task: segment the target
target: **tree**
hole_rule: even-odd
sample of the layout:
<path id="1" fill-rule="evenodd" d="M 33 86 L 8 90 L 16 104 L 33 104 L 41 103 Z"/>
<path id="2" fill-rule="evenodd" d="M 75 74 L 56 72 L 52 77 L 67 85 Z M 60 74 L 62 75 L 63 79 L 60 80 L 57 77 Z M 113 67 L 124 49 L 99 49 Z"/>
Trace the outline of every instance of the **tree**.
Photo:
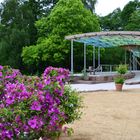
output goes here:
<path id="1" fill-rule="evenodd" d="M 36 43 L 37 39 L 37 30 L 35 26 L 35 22 L 44 16 L 48 16 L 53 7 L 58 1 L 59 0 L 39 0 L 41 1 L 35 0 L 6 0 L 0 4 L 0 64 L 5 65 L 9 65 L 13 67 L 21 69 L 23 66 L 21 59 L 21 55 L 22 49 L 24 46 L 37 44 Z"/>
<path id="2" fill-rule="evenodd" d="M 57 3 L 59 0 L 37 0 L 39 1 L 35 1 L 38 5 L 38 7 L 40 12 L 41 13 L 37 15 L 40 15 L 37 17 L 48 16 L 53 8 Z M 33 1 L 34 1 L 35 0 L 33 0 Z"/>
<path id="3" fill-rule="evenodd" d="M 118 30 L 122 30 L 122 24 L 121 20 L 122 22 L 121 17 L 121 12 L 120 8 L 115 9 L 112 13 L 111 13 L 106 16 L 102 17 L 100 17 L 100 21 L 101 27 L 103 31 L 107 31 Z"/>
<path id="4" fill-rule="evenodd" d="M 63 0 L 59 0 L 59 1 L 50 14 L 47 18 L 43 18 L 36 23 L 36 27 L 37 27 L 39 33 L 39 37 L 38 42 L 36 46 L 32 46 L 26 47 L 23 50 L 22 55 L 24 63 L 30 65 L 35 66 L 36 63 L 38 68 L 39 66 L 43 67 L 43 64 L 48 65 L 59 66 L 68 67 L 69 65 L 70 47 L 70 43 L 63 38 L 67 35 L 68 35 L 72 34 L 90 32 L 95 31 L 99 31 L 99 25 L 97 17 L 88 10 L 84 8 L 84 6 L 80 0 L 74 1 L 76 0 L 67 0 L 69 1 Z M 74 51 L 75 51 L 75 57 L 77 57 L 78 58 L 74 60 L 80 59 L 82 60 L 80 53 L 81 53 L 82 48 L 77 46 Z"/>
<path id="5" fill-rule="evenodd" d="M 0 19 L 1 17 L 0 32 L 0 63 L 3 65 L 10 65 L 13 67 L 17 68 L 21 68 L 22 67 L 21 62 L 21 56 L 22 47 L 25 45 L 29 45 L 30 43 L 30 39 L 28 32 L 28 20 L 30 20 L 27 11 L 27 6 L 22 4 L 22 1 L 14 0 L 7 0 L 2 4 L 1 8 Z"/>
<path id="6" fill-rule="evenodd" d="M 140 23 L 139 25 L 140 21 L 140 10 L 138 10 L 134 12 L 131 16 L 125 28 L 127 30 L 136 31 L 140 31 Z"/>
<path id="7" fill-rule="evenodd" d="M 97 0 L 82 0 L 83 3 L 87 9 L 89 9 L 93 14 L 95 11 L 95 5 L 97 2 Z"/>
<path id="8" fill-rule="evenodd" d="M 138 9 L 139 7 L 140 9 L 140 4 L 139 0 L 133 0 L 135 1 L 131 1 L 126 5 L 125 6 L 122 11 L 121 16 L 123 26 L 124 28 L 127 24 L 132 13 Z"/>

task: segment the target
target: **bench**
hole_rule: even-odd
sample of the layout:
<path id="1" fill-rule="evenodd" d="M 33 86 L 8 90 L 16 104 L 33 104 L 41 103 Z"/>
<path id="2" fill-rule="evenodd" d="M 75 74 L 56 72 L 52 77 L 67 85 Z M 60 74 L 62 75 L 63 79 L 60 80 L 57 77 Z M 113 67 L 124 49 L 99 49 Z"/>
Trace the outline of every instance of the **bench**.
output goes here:
<path id="1" fill-rule="evenodd" d="M 88 69 L 86 69 L 86 72 L 90 72 L 88 73 L 95 75 L 95 72 L 101 72 L 102 71 L 102 67 L 100 65 L 96 68 L 94 68 L 91 66 L 90 65 Z"/>

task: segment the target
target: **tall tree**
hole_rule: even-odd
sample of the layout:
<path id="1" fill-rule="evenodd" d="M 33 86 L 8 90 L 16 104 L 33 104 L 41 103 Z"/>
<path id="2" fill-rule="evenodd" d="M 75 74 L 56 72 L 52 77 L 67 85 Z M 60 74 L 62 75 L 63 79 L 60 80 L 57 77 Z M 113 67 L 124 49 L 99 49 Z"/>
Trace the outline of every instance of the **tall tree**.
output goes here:
<path id="1" fill-rule="evenodd" d="M 37 38 L 37 30 L 35 26 L 35 22 L 41 18 L 43 16 L 47 16 L 50 12 L 51 8 L 55 5 L 58 0 L 31 0 L 6 0 L 1 4 L 0 5 L 0 64 L 6 65 L 10 65 L 16 68 L 20 68 L 22 67 L 21 56 L 21 52 L 23 47 L 27 45 L 31 45 L 36 44 Z"/>
<path id="2" fill-rule="evenodd" d="M 121 16 L 123 27 L 124 28 L 127 24 L 132 13 L 138 9 L 140 8 L 140 4 L 139 0 L 133 0 L 135 1 L 131 1 L 127 4 L 125 6 L 122 11 Z"/>
<path id="3" fill-rule="evenodd" d="M 125 27 L 126 30 L 136 31 L 140 31 L 140 10 L 137 10 L 133 13 L 132 13 L 131 17 L 130 17 L 128 22 L 126 26 Z"/>
<path id="4" fill-rule="evenodd" d="M 28 20 L 30 20 L 28 13 L 27 14 L 28 10 L 27 6 L 22 4 L 22 1 L 14 0 L 8 0 L 4 2 L 1 7 L 1 11 L 0 16 L 1 20 L 0 27 L 1 25 L 0 32 L 0 37 L 1 35 L 0 42 L 0 63 L 4 65 L 10 65 L 14 67 L 19 68 L 21 67 L 21 59 L 20 55 L 22 50 L 22 47 L 25 45 L 29 45 L 30 43 L 28 31 Z M 26 21 L 25 19 L 26 16 Z"/>
<path id="5" fill-rule="evenodd" d="M 37 64 L 37 67 L 40 68 L 39 66 L 40 64 L 42 68 L 45 63 L 45 66 L 48 65 L 68 67 L 69 66 L 70 46 L 69 42 L 64 39 L 65 36 L 68 35 L 72 34 L 90 32 L 95 31 L 99 31 L 99 25 L 97 17 L 88 10 L 84 8 L 84 6 L 81 1 L 82 0 L 67 0 L 69 1 L 63 0 L 59 0 L 59 1 L 52 11 L 48 18 L 43 18 L 36 23 L 37 28 L 39 33 L 40 38 L 39 36 L 38 42 L 36 46 L 33 46 L 25 47 L 22 54 L 23 60 L 26 64 L 34 66 Z M 80 53 L 82 50 L 82 48 L 77 46 L 75 52 L 75 56 L 79 58 L 74 59 L 76 60 L 80 59 L 82 60 Z"/>
<path id="6" fill-rule="evenodd" d="M 97 0 L 82 0 L 83 3 L 87 9 L 89 9 L 93 14 L 95 11 L 95 5 L 97 2 Z"/>
<path id="7" fill-rule="evenodd" d="M 102 30 L 106 31 L 117 30 L 122 30 L 122 23 L 121 16 L 121 12 L 120 8 L 115 9 L 112 13 L 111 13 L 106 16 L 102 17 L 100 17 L 100 22 Z"/>

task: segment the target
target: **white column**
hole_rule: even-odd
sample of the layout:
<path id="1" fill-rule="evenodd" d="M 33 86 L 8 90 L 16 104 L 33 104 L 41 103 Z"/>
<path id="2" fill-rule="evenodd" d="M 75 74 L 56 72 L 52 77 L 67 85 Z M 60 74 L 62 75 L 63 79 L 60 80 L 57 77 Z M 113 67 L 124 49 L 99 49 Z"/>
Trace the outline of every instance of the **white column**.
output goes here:
<path id="1" fill-rule="evenodd" d="M 135 57 L 133 53 L 133 72 L 135 69 Z"/>
<path id="2" fill-rule="evenodd" d="M 93 68 L 95 69 L 96 62 L 95 61 L 95 56 L 96 54 L 95 49 L 96 51 L 95 46 L 93 46 Z"/>
<path id="3" fill-rule="evenodd" d="M 73 76 L 73 40 L 71 40 L 71 73 Z"/>
<path id="4" fill-rule="evenodd" d="M 100 47 L 98 47 L 98 67 L 100 64 Z"/>
<path id="5" fill-rule="evenodd" d="M 86 44 L 84 42 L 84 72 L 86 72 Z"/>
<path id="6" fill-rule="evenodd" d="M 130 59 L 129 57 L 130 63 L 130 71 L 132 71 L 132 59 L 131 50 L 130 52 Z"/>
<path id="7" fill-rule="evenodd" d="M 127 50 L 125 48 L 125 66 L 127 63 Z"/>

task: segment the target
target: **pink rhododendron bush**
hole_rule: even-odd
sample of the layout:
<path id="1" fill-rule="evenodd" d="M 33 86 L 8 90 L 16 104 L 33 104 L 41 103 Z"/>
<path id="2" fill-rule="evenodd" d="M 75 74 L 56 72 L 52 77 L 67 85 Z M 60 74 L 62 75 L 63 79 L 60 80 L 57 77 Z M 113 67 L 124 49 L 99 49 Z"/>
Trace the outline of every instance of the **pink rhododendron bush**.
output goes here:
<path id="1" fill-rule="evenodd" d="M 19 140 L 25 139 L 31 140 L 36 139 L 43 138 L 47 139 L 48 138 L 54 139 L 59 136 L 61 132 L 60 128 L 60 124 L 64 124 L 73 122 L 74 120 L 79 118 L 81 114 L 79 110 L 81 106 L 81 99 L 78 94 L 69 87 L 65 86 L 65 82 L 69 77 L 69 71 L 65 69 L 61 68 L 57 68 L 49 67 L 45 70 L 41 77 L 33 76 L 23 76 L 19 70 L 14 70 L 9 67 L 5 66 L 0 66 L 0 138 L 3 140 L 9 140 L 14 139 L 12 140 L 21 139 Z M 65 129 L 65 131 L 69 131 L 69 129 Z"/>

